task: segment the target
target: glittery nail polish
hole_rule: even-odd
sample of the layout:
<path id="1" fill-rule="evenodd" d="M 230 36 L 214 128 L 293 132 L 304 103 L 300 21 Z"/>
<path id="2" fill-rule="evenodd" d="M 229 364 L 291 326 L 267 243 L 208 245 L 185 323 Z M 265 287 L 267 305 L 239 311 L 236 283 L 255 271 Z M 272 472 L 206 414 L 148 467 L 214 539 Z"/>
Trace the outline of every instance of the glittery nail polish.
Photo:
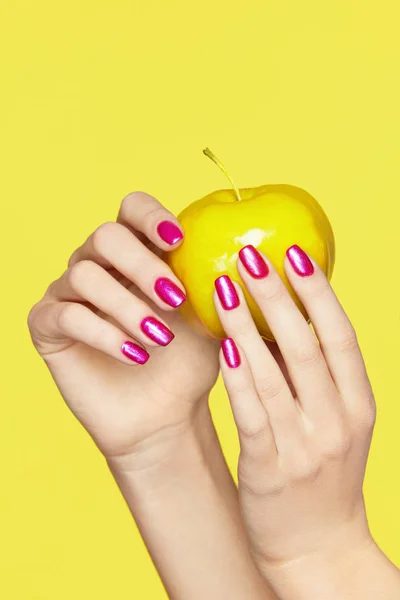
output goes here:
<path id="1" fill-rule="evenodd" d="M 239 250 L 239 257 L 243 265 L 251 276 L 256 279 L 262 279 L 268 276 L 269 271 L 268 267 L 263 258 L 253 245 L 248 245 Z"/>
<path id="2" fill-rule="evenodd" d="M 226 310 L 231 310 L 239 306 L 240 302 L 237 292 L 231 280 L 228 276 L 225 275 L 220 277 L 215 280 L 215 287 L 222 306 Z"/>
<path id="3" fill-rule="evenodd" d="M 163 277 L 157 279 L 155 283 L 155 291 L 158 296 L 162 300 L 167 304 L 172 307 L 176 308 L 180 306 L 186 299 L 185 295 L 179 287 L 172 281 L 168 278 Z"/>
<path id="4" fill-rule="evenodd" d="M 157 230 L 158 234 L 163 241 L 170 245 L 174 245 L 183 238 L 183 233 L 176 224 L 170 221 L 163 221 L 158 225 Z"/>
<path id="5" fill-rule="evenodd" d="M 121 348 L 122 353 L 128 358 L 133 361 L 141 365 L 145 364 L 149 358 L 149 354 L 143 348 L 136 344 L 130 341 L 125 341 Z"/>
<path id="6" fill-rule="evenodd" d="M 167 346 L 174 338 L 174 334 L 170 331 L 171 330 L 154 317 L 149 316 L 143 319 L 140 324 L 141 331 L 146 335 L 152 340 L 162 346 Z"/>
<path id="7" fill-rule="evenodd" d="M 304 277 L 311 276 L 314 272 L 314 268 L 312 263 L 310 259 L 306 253 L 297 245 L 293 245 L 287 250 L 286 254 L 293 269 L 299 276 Z"/>
<path id="8" fill-rule="evenodd" d="M 226 338 L 221 341 L 221 345 L 224 357 L 227 364 L 230 368 L 236 368 L 240 366 L 241 362 L 240 355 L 237 346 L 232 338 Z"/>

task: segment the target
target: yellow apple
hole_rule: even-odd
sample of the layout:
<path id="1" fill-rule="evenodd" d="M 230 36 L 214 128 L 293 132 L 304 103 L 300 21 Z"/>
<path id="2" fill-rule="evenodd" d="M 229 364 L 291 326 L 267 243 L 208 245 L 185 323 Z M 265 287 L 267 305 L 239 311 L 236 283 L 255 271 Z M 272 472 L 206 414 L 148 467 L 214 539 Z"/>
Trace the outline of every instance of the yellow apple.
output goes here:
<path id="1" fill-rule="evenodd" d="M 213 303 L 214 280 L 224 274 L 241 285 L 260 334 L 267 340 L 273 341 L 273 336 L 259 309 L 245 288 L 236 268 L 238 253 L 241 248 L 250 244 L 262 251 L 270 260 L 280 275 L 302 313 L 308 319 L 305 309 L 295 294 L 285 274 L 283 266 L 286 250 L 295 243 L 310 255 L 330 279 L 333 270 L 335 253 L 334 235 L 328 219 L 319 203 L 308 193 L 302 189 L 291 185 L 263 185 L 258 187 L 238 189 L 218 159 L 207 149 L 203 152 L 217 163 L 230 180 L 233 189 L 218 190 L 189 205 L 178 217 L 185 234 L 183 243 L 175 250 L 168 254 L 167 259 L 173 271 L 185 286 L 188 300 L 182 309 L 185 317 L 196 329 L 201 323 L 211 336 L 221 338 L 225 335 Z"/>

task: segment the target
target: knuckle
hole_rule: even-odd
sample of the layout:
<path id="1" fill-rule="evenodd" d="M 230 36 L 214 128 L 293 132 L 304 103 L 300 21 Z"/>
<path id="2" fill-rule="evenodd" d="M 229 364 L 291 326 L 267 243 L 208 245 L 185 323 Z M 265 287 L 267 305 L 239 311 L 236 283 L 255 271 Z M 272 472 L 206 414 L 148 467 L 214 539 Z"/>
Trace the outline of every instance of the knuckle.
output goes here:
<path id="1" fill-rule="evenodd" d="M 301 482 L 302 481 L 311 482 L 317 479 L 321 472 L 321 463 L 316 459 L 310 459 L 299 467 L 296 479 Z"/>
<path id="2" fill-rule="evenodd" d="M 132 317 L 128 316 L 137 314 L 151 316 L 152 314 L 147 304 L 139 299 L 136 293 L 134 295 L 129 292 L 127 294 L 125 289 L 121 289 L 121 293 L 115 293 L 109 306 L 109 315 L 117 320 L 122 324 L 123 322 L 131 327 Z"/>
<path id="3" fill-rule="evenodd" d="M 264 399 L 274 399 L 280 396 L 284 390 L 284 386 L 282 382 L 272 377 L 265 377 L 257 382 L 256 385 L 257 392 L 260 397 Z"/>
<path id="4" fill-rule="evenodd" d="M 144 218 L 144 229 L 150 229 L 154 223 L 160 220 L 165 220 L 168 215 L 166 210 L 161 206 L 155 206 L 147 212 Z"/>
<path id="5" fill-rule="evenodd" d="M 36 328 L 38 317 L 38 315 L 40 311 L 41 305 L 41 301 L 39 301 L 31 307 L 27 317 L 27 324 L 30 331 L 31 332 Z"/>
<path id="6" fill-rule="evenodd" d="M 268 477 L 268 465 L 267 461 L 256 464 L 253 458 L 245 456 L 241 453 L 238 464 L 238 472 L 239 493 L 251 496 L 264 496 L 279 495 L 285 487 L 285 482 L 277 480 L 271 481 L 271 477 Z"/>
<path id="7" fill-rule="evenodd" d="M 299 482 L 307 482 L 314 481 L 320 473 L 321 469 L 321 463 L 316 457 L 307 452 L 297 453 L 296 457 L 286 469 L 286 472 L 289 480 Z"/>
<path id="8" fill-rule="evenodd" d="M 239 460 L 237 473 L 238 477 L 239 491 L 242 495 L 243 493 L 249 496 L 256 496 L 263 495 L 267 493 L 267 487 L 265 484 L 260 487 L 260 481 L 258 477 L 254 477 L 254 474 L 252 474 L 252 465 L 247 463 L 247 461 L 244 461 L 242 455 Z"/>
<path id="9" fill-rule="evenodd" d="M 72 289 L 76 291 L 80 291 L 83 287 L 87 285 L 88 280 L 93 279 L 93 274 L 95 270 L 95 266 L 93 262 L 89 260 L 83 260 L 76 263 L 69 269 L 67 277 L 68 278 L 68 282 Z"/>
<path id="10" fill-rule="evenodd" d="M 131 222 L 137 210 L 137 205 L 142 204 L 140 211 L 140 230 L 149 231 L 157 221 L 168 219 L 170 214 L 155 198 L 143 192 L 136 191 L 127 195 L 122 201 L 119 214 L 123 221 Z"/>
<path id="11" fill-rule="evenodd" d="M 367 434 L 371 434 L 375 426 L 377 413 L 376 406 L 374 399 L 372 398 L 369 402 L 368 406 L 357 416 L 356 421 L 356 427 L 363 432 L 365 431 Z"/>
<path id="12" fill-rule="evenodd" d="M 266 418 L 261 420 L 257 420 L 257 423 L 249 424 L 238 424 L 238 431 L 241 439 L 243 439 L 245 443 L 264 442 L 266 441 L 266 437 L 268 433 L 268 419 Z"/>
<path id="13" fill-rule="evenodd" d="M 247 341 L 250 339 L 251 324 L 247 316 L 243 310 L 242 304 L 240 304 L 235 310 L 231 312 L 232 317 L 234 317 L 234 333 L 232 334 L 235 338 L 241 345 L 245 346 Z"/>
<path id="14" fill-rule="evenodd" d="M 67 263 L 68 268 L 72 267 L 75 263 L 79 261 L 79 255 L 81 248 L 82 247 L 79 247 L 73 252 L 68 261 L 68 265 Z"/>
<path id="15" fill-rule="evenodd" d="M 281 281 L 277 280 L 275 282 L 266 288 L 268 289 L 263 290 L 262 295 L 263 299 L 271 303 L 278 304 L 284 300 L 286 296 L 286 291 Z"/>
<path id="16" fill-rule="evenodd" d="M 97 228 L 92 235 L 92 244 L 94 251 L 101 255 L 109 240 L 111 236 L 113 236 L 119 228 L 119 225 L 115 222 L 110 221 L 104 223 Z"/>
<path id="17" fill-rule="evenodd" d="M 60 307 L 57 317 L 57 325 L 59 330 L 63 333 L 68 333 L 71 327 L 77 318 L 80 311 L 81 305 L 72 303 L 68 303 Z"/>
<path id="18" fill-rule="evenodd" d="M 299 346 L 294 350 L 293 355 L 293 360 L 299 365 L 303 366 L 305 365 L 312 366 L 318 363 L 321 359 L 321 350 L 318 342 L 315 337 L 313 341 L 310 340 L 305 344 Z"/>
<path id="19" fill-rule="evenodd" d="M 128 194 L 124 197 L 121 203 L 120 208 L 120 214 L 123 218 L 128 216 L 132 211 L 132 209 L 139 200 L 140 196 L 140 192 L 136 191 Z"/>
<path id="20" fill-rule="evenodd" d="M 318 278 L 313 281 L 314 285 L 310 291 L 310 295 L 315 299 L 320 300 L 329 292 L 331 288 L 329 283 L 325 276 Z"/>
<path id="21" fill-rule="evenodd" d="M 109 322 L 102 320 L 102 322 L 98 324 L 95 331 L 91 334 L 91 345 L 97 348 L 102 348 L 106 346 L 109 339 Z"/>
<path id="22" fill-rule="evenodd" d="M 376 423 L 377 413 L 376 405 L 374 399 L 372 399 L 370 403 L 370 407 L 369 408 L 366 412 L 365 419 L 365 425 L 368 431 L 372 431 L 374 428 Z"/>
<path id="23" fill-rule="evenodd" d="M 321 471 L 321 463 L 317 458 L 309 457 L 296 466 L 295 479 L 300 482 L 310 482 L 315 481 L 318 477 Z"/>
<path id="24" fill-rule="evenodd" d="M 232 393 L 239 399 L 245 399 L 250 396 L 254 392 L 251 383 L 247 382 L 242 382 L 244 383 L 239 383 L 233 388 Z"/>
<path id="25" fill-rule="evenodd" d="M 331 433 L 325 437 L 323 444 L 322 453 L 323 457 L 329 459 L 337 459 L 345 457 L 349 453 L 351 445 L 351 439 L 349 435 L 342 429 Z"/>
<path id="26" fill-rule="evenodd" d="M 338 351 L 342 354 L 349 354 L 354 352 L 359 348 L 358 342 L 357 335 L 354 328 L 350 324 L 346 330 L 338 341 L 336 345 Z"/>

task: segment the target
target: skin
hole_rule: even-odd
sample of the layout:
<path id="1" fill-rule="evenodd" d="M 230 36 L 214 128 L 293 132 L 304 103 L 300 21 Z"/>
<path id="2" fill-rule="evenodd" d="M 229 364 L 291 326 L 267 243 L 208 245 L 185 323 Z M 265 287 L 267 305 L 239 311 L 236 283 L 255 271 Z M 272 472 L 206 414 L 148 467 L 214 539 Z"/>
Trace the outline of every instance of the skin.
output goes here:
<path id="1" fill-rule="evenodd" d="M 236 488 L 225 463 L 208 408 L 208 396 L 218 374 L 218 351 L 216 343 L 197 334 L 184 323 L 177 310 L 166 305 L 154 292 L 154 283 L 158 277 L 168 277 L 184 291 L 183 286 L 159 255 L 174 248 L 163 241 L 157 233 L 157 225 L 165 220 L 180 224 L 155 198 L 143 193 L 132 193 L 123 200 L 117 220 L 100 226 L 70 258 L 66 272 L 48 287 L 43 297 L 31 310 L 28 321 L 33 343 L 49 369 L 66 403 L 91 436 L 104 456 L 131 510 L 170 597 L 174 600 L 220 599 L 228 589 L 230 598 L 273 598 L 252 560 L 240 515 Z M 147 316 L 156 317 L 173 331 L 175 338 L 167 347 L 160 347 L 141 332 L 140 321 Z M 126 340 L 145 346 L 151 357 L 145 365 L 135 364 L 122 354 L 121 347 Z"/>
<path id="2" fill-rule="evenodd" d="M 276 599 L 285 600 L 399 598 L 400 586 L 399 572 L 378 549 L 369 533 L 361 487 L 375 418 L 375 404 L 354 330 L 322 272 L 314 262 L 314 274 L 301 279 L 285 260 L 285 273 L 313 321 L 316 339 L 269 261 L 269 276 L 255 281 L 238 261 L 238 270 L 243 282 L 269 324 L 278 344 L 266 345 L 257 332 L 239 285 L 240 306 L 230 311 L 223 310 L 217 297 L 213 300 L 226 333 L 237 342 L 242 365 L 230 369 L 220 355 L 221 366 L 240 437 L 239 498 L 225 463 L 206 402 L 218 372 L 217 343 L 195 333 L 153 291 L 157 277 L 168 277 L 183 289 L 159 255 L 172 249 L 157 235 L 157 225 L 164 220 L 178 221 L 153 198 L 140 192 L 125 197 L 116 223 L 108 223 L 98 228 L 70 258 L 68 269 L 60 279 L 50 285 L 43 298 L 32 308 L 28 320 L 33 342 L 46 363 L 65 400 L 101 450 L 129 506 L 171 599 Z M 169 326 L 176 337 L 168 347 L 159 347 L 142 334 L 139 324 L 145 316 L 153 316 Z M 144 366 L 134 364 L 120 352 L 122 344 L 128 340 L 146 346 L 151 358 Z M 250 547 L 243 527 L 240 510 L 247 529 Z"/>
<path id="3" fill-rule="evenodd" d="M 395 600 L 400 597 L 400 573 L 377 547 L 369 531 L 362 490 L 364 475 L 375 419 L 375 402 L 354 329 L 320 268 L 313 260 L 314 273 L 299 277 L 286 257 L 284 264 L 286 275 L 311 318 L 315 335 L 298 309 L 269 260 L 262 255 L 269 268 L 269 275 L 258 279 L 251 277 L 239 258 L 237 264 L 242 281 L 271 327 L 278 346 L 269 346 L 260 338 L 239 285 L 235 284 L 241 305 L 231 310 L 224 310 L 217 295 L 213 299 L 227 336 L 235 340 L 242 364 L 230 369 L 221 351 L 221 368 L 239 434 L 241 450 L 238 470 L 240 503 L 255 562 L 278 596 L 286 600 L 375 599 Z"/>

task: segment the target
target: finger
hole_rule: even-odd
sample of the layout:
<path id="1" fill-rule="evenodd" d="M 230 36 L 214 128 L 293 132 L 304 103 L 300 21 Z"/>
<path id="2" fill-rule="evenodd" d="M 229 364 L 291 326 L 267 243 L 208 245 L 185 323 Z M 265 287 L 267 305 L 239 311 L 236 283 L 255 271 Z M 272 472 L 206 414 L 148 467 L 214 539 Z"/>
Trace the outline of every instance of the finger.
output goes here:
<path id="1" fill-rule="evenodd" d="M 142 233 L 159 248 L 165 251 L 169 251 L 175 248 L 182 242 L 183 236 L 182 228 L 176 217 L 169 211 L 157 200 L 153 197 L 143 192 L 134 192 L 126 196 L 122 202 L 117 221 L 133 229 Z"/>
<path id="2" fill-rule="evenodd" d="M 126 364 L 142 365 L 146 363 L 149 358 L 148 352 L 113 324 L 103 319 L 81 304 L 72 302 L 47 302 L 42 305 L 36 313 L 34 329 L 39 332 L 35 337 L 48 340 L 59 341 L 61 347 L 70 340 L 74 342 L 80 342 Z"/>
<path id="3" fill-rule="evenodd" d="M 317 340 L 270 261 L 252 246 L 247 246 L 239 252 L 238 269 L 243 282 L 262 312 L 277 342 L 286 364 L 302 408 L 310 417 L 326 419 L 335 406 L 336 398 L 336 390 Z M 255 276 L 255 268 L 263 268 L 263 277 Z"/>
<path id="4" fill-rule="evenodd" d="M 227 390 L 232 411 L 237 428 L 242 452 L 246 452 L 250 455 L 258 457 L 262 460 L 271 460 L 277 457 L 277 451 L 273 434 L 267 413 L 257 394 L 251 370 L 244 353 L 240 351 L 233 339 L 227 338 L 221 341 L 220 361 L 221 371 L 225 386 Z"/>
<path id="5" fill-rule="evenodd" d="M 274 342 L 268 341 L 264 339 L 264 342 L 267 346 L 282 373 L 286 381 L 291 393 L 294 399 L 296 396 L 296 391 L 292 382 L 288 371 L 287 366 L 281 353 L 278 345 Z"/>
<path id="6" fill-rule="evenodd" d="M 215 285 L 217 291 L 214 295 L 214 301 L 222 326 L 229 337 L 234 339 L 245 355 L 252 373 L 256 390 L 261 401 L 267 412 L 279 454 L 286 454 L 292 451 L 300 436 L 300 418 L 292 396 L 280 369 L 259 334 L 252 318 L 240 286 L 232 281 L 225 275 L 216 280 Z M 235 300 L 227 303 L 228 297 Z"/>
<path id="7" fill-rule="evenodd" d="M 307 310 L 320 343 L 322 351 L 336 386 L 345 403 L 356 407 L 372 401 L 372 389 L 366 371 L 364 362 L 354 329 L 326 277 L 317 264 L 299 246 L 293 246 L 288 250 L 285 262 L 285 270 L 293 288 Z"/>
<path id="8" fill-rule="evenodd" d="M 47 292 L 48 296 L 58 301 L 75 301 L 89 303 L 116 321 L 126 331 L 144 344 L 166 346 L 173 340 L 174 335 L 163 321 L 149 308 L 145 302 L 139 299 L 123 286 L 98 264 L 90 261 L 85 260 L 77 263 L 68 269 L 60 279 L 51 284 Z"/>
<path id="9" fill-rule="evenodd" d="M 131 281 L 149 298 L 163 310 L 168 310 L 179 307 L 185 300 L 186 296 L 182 285 L 167 265 L 146 247 L 125 227 L 118 223 L 109 222 L 104 224 L 97 229 L 80 248 L 74 252 L 69 262 L 70 267 L 81 261 L 93 261 L 107 268 L 112 267 Z"/>

